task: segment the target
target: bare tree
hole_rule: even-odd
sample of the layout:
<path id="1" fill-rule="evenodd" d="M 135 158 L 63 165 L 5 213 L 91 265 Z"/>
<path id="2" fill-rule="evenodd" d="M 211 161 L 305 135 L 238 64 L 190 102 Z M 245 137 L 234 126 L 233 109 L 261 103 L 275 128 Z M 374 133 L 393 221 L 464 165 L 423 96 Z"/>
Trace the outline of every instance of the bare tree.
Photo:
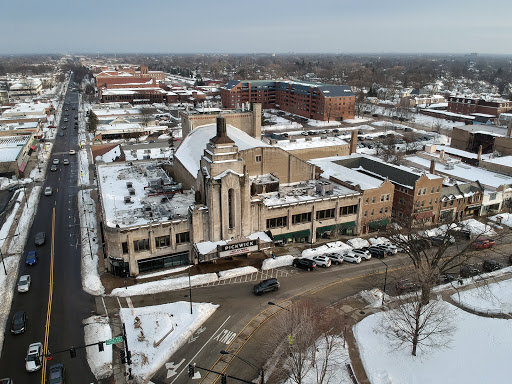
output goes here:
<path id="1" fill-rule="evenodd" d="M 141 119 L 144 126 L 147 127 L 152 120 L 153 120 L 154 108 L 143 107 L 139 109 L 141 114 Z"/>
<path id="2" fill-rule="evenodd" d="M 391 134 L 380 141 L 376 143 L 376 155 L 380 158 L 386 162 L 399 165 L 402 161 L 405 155 L 405 149 L 402 149 L 399 145 L 399 139 L 395 134 Z"/>

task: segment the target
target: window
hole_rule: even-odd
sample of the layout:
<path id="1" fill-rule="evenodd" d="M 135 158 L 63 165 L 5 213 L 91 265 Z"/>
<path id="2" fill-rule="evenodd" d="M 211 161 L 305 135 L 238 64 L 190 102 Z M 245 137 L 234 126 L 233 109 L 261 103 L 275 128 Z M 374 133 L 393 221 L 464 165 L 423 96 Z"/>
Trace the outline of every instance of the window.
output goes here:
<path id="1" fill-rule="evenodd" d="M 386 207 L 385 208 L 385 213 L 388 213 L 388 209 L 390 208 Z"/>
<path id="2" fill-rule="evenodd" d="M 282 216 L 284 217 L 271 218 L 266 220 L 266 228 L 268 229 L 282 227 L 286 227 L 287 225 L 287 216 Z"/>
<path id="3" fill-rule="evenodd" d="M 434 193 L 434 187 L 431 188 L 431 193 Z"/>
<path id="4" fill-rule="evenodd" d="M 425 204 L 425 200 L 424 199 L 421 203 L 422 208 Z"/>
<path id="5" fill-rule="evenodd" d="M 261 155 L 257 155 L 256 158 L 256 162 L 262 162 L 262 156 Z"/>
<path id="6" fill-rule="evenodd" d="M 371 216 L 375 215 L 374 214 L 374 209 L 372 209 L 371 212 Z"/>
<path id="7" fill-rule="evenodd" d="M 366 209 L 364 212 L 364 216 L 366 217 L 368 212 Z"/>
<path id="8" fill-rule="evenodd" d="M 420 190 L 422 189 L 418 190 L 418 196 L 421 195 L 422 191 Z"/>
<path id="9" fill-rule="evenodd" d="M 385 201 L 385 195 L 381 195 L 381 199 L 380 200 L 381 202 Z"/>
<path id="10" fill-rule="evenodd" d="M 432 205 L 432 201 L 434 200 L 430 199 L 429 201 L 429 205 Z"/>
<path id="11" fill-rule="evenodd" d="M 366 198 L 365 200 L 365 204 L 369 204 L 369 198 Z"/>
<path id="12" fill-rule="evenodd" d="M 335 208 L 331 208 L 333 209 L 321 210 L 316 212 L 316 220 L 326 219 L 335 217 Z"/>
<path id="13" fill-rule="evenodd" d="M 188 232 L 184 232 L 182 233 L 177 233 L 176 236 L 176 244 L 185 243 L 191 242 L 190 241 L 190 233 Z"/>
<path id="14" fill-rule="evenodd" d="M 160 248 L 169 247 L 170 245 L 170 235 L 165 236 L 155 237 L 155 242 L 156 248 Z"/>
<path id="15" fill-rule="evenodd" d="M 128 254 L 128 247 L 127 242 L 123 242 L 122 245 L 122 253 L 124 254 Z"/>
<path id="16" fill-rule="evenodd" d="M 292 216 L 292 224 L 297 224 L 311 222 L 311 212 L 306 212 L 308 213 L 303 213 L 295 215 Z"/>
<path id="17" fill-rule="evenodd" d="M 343 216 L 354 214 L 356 214 L 358 206 L 356 205 L 350 205 L 352 206 L 348 206 L 340 207 L 340 215 Z"/>
<path id="18" fill-rule="evenodd" d="M 140 252 L 145 250 L 149 250 L 149 239 L 142 239 L 138 240 L 134 240 L 133 242 L 134 246 L 134 251 L 136 252 Z"/>
<path id="19" fill-rule="evenodd" d="M 372 199 L 372 203 L 375 203 L 375 199 L 376 200 L 374 196 Z"/>
<path id="20" fill-rule="evenodd" d="M 382 214 L 383 212 L 383 208 L 380 208 L 379 213 Z"/>
<path id="21" fill-rule="evenodd" d="M 234 192 L 232 188 L 228 190 L 228 225 L 230 229 L 233 228 L 234 228 L 234 211 L 233 207 L 234 201 Z"/>
<path id="22" fill-rule="evenodd" d="M 423 193 L 425 196 L 426 192 L 426 188 L 423 189 Z"/>
<path id="23" fill-rule="evenodd" d="M 389 201 L 390 199 L 390 194 L 387 194 L 386 197 L 386 201 Z"/>

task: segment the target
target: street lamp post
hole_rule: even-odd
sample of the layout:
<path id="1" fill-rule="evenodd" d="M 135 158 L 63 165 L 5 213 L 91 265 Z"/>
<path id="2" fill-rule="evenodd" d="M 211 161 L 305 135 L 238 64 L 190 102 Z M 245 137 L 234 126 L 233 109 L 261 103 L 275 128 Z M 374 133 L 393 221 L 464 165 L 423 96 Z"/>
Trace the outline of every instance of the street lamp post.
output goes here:
<path id="1" fill-rule="evenodd" d="M 383 290 L 382 301 L 382 305 L 384 305 L 384 299 L 386 291 L 387 280 L 388 266 L 384 261 L 379 258 L 376 258 L 385 265 L 385 277 Z"/>
<path id="2" fill-rule="evenodd" d="M 289 312 L 292 312 L 287 308 L 273 302 L 268 302 L 268 305 L 275 306 L 279 307 L 280 308 Z"/>
<path id="3" fill-rule="evenodd" d="M 220 353 L 224 355 L 230 355 L 239 359 L 245 363 L 250 366 L 257 372 L 261 375 L 261 384 L 264 384 L 264 369 L 263 367 L 260 369 L 254 365 L 254 364 L 243 358 L 235 354 L 229 352 L 225 350 L 221 350 Z"/>
<path id="4" fill-rule="evenodd" d="M 191 270 L 190 260 L 189 263 L 188 273 L 189 287 L 189 294 L 190 308 L 190 312 L 191 316 L 193 314 L 192 305 L 192 301 L 191 280 L 191 275 L 190 268 Z"/>

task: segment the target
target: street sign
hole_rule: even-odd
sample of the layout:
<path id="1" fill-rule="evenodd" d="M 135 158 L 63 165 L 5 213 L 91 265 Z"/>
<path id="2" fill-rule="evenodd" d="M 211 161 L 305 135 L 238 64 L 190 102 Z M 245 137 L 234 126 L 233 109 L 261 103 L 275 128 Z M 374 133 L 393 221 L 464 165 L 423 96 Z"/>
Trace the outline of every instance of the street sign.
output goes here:
<path id="1" fill-rule="evenodd" d="M 123 341 L 123 337 L 122 336 L 118 336 L 105 341 L 106 346 L 107 345 L 110 345 L 122 342 Z"/>

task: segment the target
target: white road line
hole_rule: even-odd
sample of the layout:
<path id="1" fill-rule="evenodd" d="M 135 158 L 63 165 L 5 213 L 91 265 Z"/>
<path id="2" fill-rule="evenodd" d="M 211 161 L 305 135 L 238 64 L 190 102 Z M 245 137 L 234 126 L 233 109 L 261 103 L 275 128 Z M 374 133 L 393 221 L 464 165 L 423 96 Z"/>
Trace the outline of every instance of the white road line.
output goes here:
<path id="1" fill-rule="evenodd" d="M 193 357 L 184 367 L 182 370 L 177 376 L 170 384 L 173 384 L 182 374 L 185 370 L 186 369 L 188 369 L 188 365 L 192 363 L 193 361 L 206 346 L 219 331 L 230 318 L 232 316 L 229 316 L 219 327 L 212 335 L 210 338 L 197 353 Z"/>
<path id="2" fill-rule="evenodd" d="M 119 305 L 119 308 L 122 308 L 119 298 L 120 297 L 116 297 Z"/>
<path id="3" fill-rule="evenodd" d="M 108 311 L 104 300 L 103 296 L 101 297 L 104 308 L 104 309 L 106 313 L 107 319 L 109 315 L 108 316 Z"/>

